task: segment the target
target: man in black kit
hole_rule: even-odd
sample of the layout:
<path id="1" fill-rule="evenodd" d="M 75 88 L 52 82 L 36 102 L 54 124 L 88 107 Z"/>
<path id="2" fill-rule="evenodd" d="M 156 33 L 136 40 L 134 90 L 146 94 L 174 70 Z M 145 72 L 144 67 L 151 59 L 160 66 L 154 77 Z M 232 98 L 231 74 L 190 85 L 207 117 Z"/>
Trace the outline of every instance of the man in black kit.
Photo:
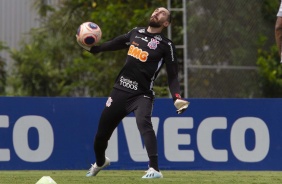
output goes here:
<path id="1" fill-rule="evenodd" d="M 96 162 L 89 170 L 86 175 L 88 177 L 97 175 L 99 171 L 110 164 L 110 159 L 104 156 L 110 137 L 115 129 L 124 117 L 133 111 L 136 118 L 137 126 L 144 141 L 149 159 L 149 168 L 146 173 L 142 178 L 163 178 L 163 174 L 159 171 L 158 162 L 157 141 L 155 133 L 153 129 L 151 119 L 155 94 L 153 90 L 153 84 L 163 64 L 166 63 L 166 67 L 169 89 L 173 98 L 175 106 L 178 114 L 182 113 L 188 108 L 189 102 L 181 98 L 180 93 L 180 87 L 178 79 L 178 65 L 175 53 L 175 45 L 161 33 L 163 29 L 169 26 L 171 21 L 171 16 L 169 11 L 163 7 L 159 7 L 151 15 L 148 27 L 138 27 L 133 29 L 128 33 L 115 38 L 98 46 L 87 47 L 79 43 L 86 50 L 94 54 L 101 52 L 118 50 L 127 48 L 128 50 L 125 64 L 117 77 L 112 91 L 104 109 L 101 115 L 97 132 L 94 142 L 94 150 L 96 157 Z"/>

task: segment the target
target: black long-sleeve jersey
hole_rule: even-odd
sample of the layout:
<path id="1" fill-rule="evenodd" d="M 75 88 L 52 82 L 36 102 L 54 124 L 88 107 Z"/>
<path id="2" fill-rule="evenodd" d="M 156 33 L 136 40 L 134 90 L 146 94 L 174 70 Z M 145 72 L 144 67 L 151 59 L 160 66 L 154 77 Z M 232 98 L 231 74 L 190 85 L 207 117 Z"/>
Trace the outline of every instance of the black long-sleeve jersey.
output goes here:
<path id="1" fill-rule="evenodd" d="M 166 63 L 166 68 L 168 79 L 168 83 L 171 94 L 174 99 L 180 94 L 180 88 L 178 78 L 178 66 L 177 59 L 175 53 L 175 47 L 171 40 L 170 40 L 160 33 L 148 33 L 146 27 L 139 27 L 133 29 L 126 34 L 117 37 L 98 46 L 93 46 L 90 51 L 92 54 L 105 51 L 111 51 L 123 49 L 128 48 L 126 62 L 124 66 L 117 77 L 115 82 L 114 87 L 121 90 L 136 94 L 144 94 L 148 95 L 152 97 L 155 95 L 153 89 L 154 82 L 160 70 L 164 63 Z"/>

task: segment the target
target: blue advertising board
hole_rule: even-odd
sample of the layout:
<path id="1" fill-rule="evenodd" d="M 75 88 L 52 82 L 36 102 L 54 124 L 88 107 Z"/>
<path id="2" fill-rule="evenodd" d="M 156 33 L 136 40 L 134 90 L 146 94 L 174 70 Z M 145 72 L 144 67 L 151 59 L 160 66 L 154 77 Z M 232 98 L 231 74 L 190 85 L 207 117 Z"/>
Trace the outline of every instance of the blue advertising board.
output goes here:
<path id="1" fill-rule="evenodd" d="M 161 169 L 184 170 L 282 170 L 282 116 L 281 111 L 282 99 L 190 99 L 190 106 L 183 114 L 178 115 L 171 99 L 161 98 L 155 101 L 152 121 L 158 140 L 159 164 Z M 93 142 L 101 111 L 105 106 L 107 98 L 66 98 L 14 97 L 0 97 L 0 170 L 34 170 L 89 169 L 91 163 L 95 162 L 93 147 Z M 112 136 L 106 154 L 112 160 L 109 169 L 147 169 L 148 159 L 142 140 L 137 128 L 133 114 L 130 114 L 122 120 Z"/>

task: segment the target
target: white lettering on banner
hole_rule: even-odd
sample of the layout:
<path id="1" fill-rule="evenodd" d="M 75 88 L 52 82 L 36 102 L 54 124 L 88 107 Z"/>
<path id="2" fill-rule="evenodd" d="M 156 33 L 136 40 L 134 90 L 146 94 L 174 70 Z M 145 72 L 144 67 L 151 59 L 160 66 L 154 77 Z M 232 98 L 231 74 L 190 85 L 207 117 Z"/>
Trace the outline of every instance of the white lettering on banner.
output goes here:
<path id="1" fill-rule="evenodd" d="M 112 163 L 113 162 L 117 162 L 118 160 L 118 138 L 117 127 L 112 134 L 112 135 L 108 143 L 108 146 L 106 150 L 106 156 L 109 156 L 107 157 L 111 158 Z"/>
<path id="2" fill-rule="evenodd" d="M 264 121 L 258 118 L 254 117 L 246 117 L 236 120 L 232 127 L 231 132 L 231 147 L 234 154 L 237 159 L 243 162 L 258 162 L 263 160 L 267 155 L 269 151 L 270 139 L 268 128 L 264 122 Z M 249 150 L 246 148 L 245 141 L 245 133 L 247 129 L 251 129 L 254 131 L 255 137 L 255 146 L 253 150 Z"/>
<path id="3" fill-rule="evenodd" d="M 216 162 L 227 162 L 228 160 L 228 154 L 227 150 L 223 149 L 222 150 L 216 149 L 213 146 L 212 137 L 214 130 L 219 129 L 226 129 L 227 127 L 227 119 L 224 117 L 210 117 L 212 118 L 207 118 L 202 121 L 198 128 L 197 137 L 197 143 L 198 149 L 200 153 L 203 158 L 209 161 Z"/>
<path id="4" fill-rule="evenodd" d="M 166 159 L 172 162 L 193 162 L 196 160 L 195 155 L 195 149 L 198 149 L 199 155 L 204 159 L 211 162 L 228 162 L 228 154 L 233 154 L 241 162 L 259 162 L 267 157 L 270 147 L 270 134 L 267 125 L 262 119 L 255 117 L 244 117 L 237 119 L 229 129 L 227 129 L 228 124 L 233 122 L 227 123 L 227 117 L 208 117 L 200 122 L 196 132 L 196 137 L 192 137 L 188 131 L 195 132 L 194 127 L 194 119 L 191 117 L 169 117 L 164 120 L 163 130 L 158 130 L 160 122 L 159 117 L 153 117 L 152 121 L 155 132 L 163 131 L 163 137 L 157 137 L 161 140 L 163 140 L 164 148 L 163 152 Z M 54 146 L 54 133 L 50 122 L 42 116 L 29 115 L 21 117 L 14 123 L 12 140 L 15 152 L 20 159 L 27 162 L 42 162 L 48 159 L 53 152 Z M 147 153 L 142 142 L 142 139 L 138 130 L 135 117 L 125 117 L 122 121 L 126 141 L 131 159 L 136 162 L 143 162 L 148 161 Z M 231 149 L 215 149 L 216 141 L 213 137 L 217 132 L 216 130 L 230 131 L 230 145 Z M 112 134 L 106 154 L 114 162 L 119 161 L 118 148 L 119 150 L 118 139 L 118 132 L 117 129 Z M 29 147 L 28 133 L 31 128 L 35 128 L 38 133 L 38 146 L 36 150 Z M 250 149 L 246 148 L 246 133 L 249 129 L 254 132 L 254 148 Z M 0 161 L 10 161 L 11 157 L 10 148 L 0 147 Z M 0 115 L 0 130 L 9 128 L 9 117 L 5 115 Z M 191 142 L 196 142 L 197 148 L 191 147 Z M 181 150 L 179 146 L 186 146 Z M 185 130 L 185 132 L 179 132 L 179 130 Z"/>
<path id="5" fill-rule="evenodd" d="M 167 118 L 164 123 L 164 149 L 165 157 L 170 161 L 193 161 L 195 160 L 194 155 L 194 151 L 192 150 L 181 150 L 179 149 L 179 145 L 190 145 L 191 143 L 191 138 L 189 134 L 179 134 L 178 131 L 180 129 L 192 129 L 193 127 L 193 118 L 176 118 L 170 117 L 172 118 Z"/>
<path id="6" fill-rule="evenodd" d="M 267 156 L 270 145 L 270 137 L 268 128 L 263 120 L 253 117 L 244 117 L 235 121 L 231 129 L 230 138 L 231 150 L 237 159 L 243 162 L 260 162 Z M 195 161 L 194 150 L 184 149 L 180 150 L 179 145 L 191 145 L 191 137 L 189 133 L 184 134 L 177 132 L 181 129 L 193 129 L 193 118 L 189 117 L 169 117 L 164 122 L 164 138 L 163 136 L 164 144 L 164 152 L 165 156 L 168 161 L 183 162 L 191 162 Z M 215 130 L 227 130 L 227 117 L 210 117 L 203 120 L 199 125 L 197 132 L 197 137 L 196 142 L 200 154 L 205 160 L 213 162 L 228 162 L 228 149 L 215 149 L 213 145 L 213 140 L 212 138 Z M 130 156 L 135 161 L 147 161 L 145 149 L 143 146 L 140 134 L 137 128 L 135 117 L 127 117 L 123 119 L 123 125 L 124 129 Z M 118 161 L 118 134 L 116 129 L 109 143 L 109 144 L 106 154 L 110 157 L 115 158 L 111 161 Z M 252 150 L 247 150 L 245 143 L 245 134 L 248 129 L 253 130 L 255 135 L 255 148 Z M 159 118 L 156 117 L 152 118 L 154 126 L 155 132 L 157 132 L 159 124 Z"/>
<path id="7" fill-rule="evenodd" d="M 123 125 L 125 133 L 125 138 L 126 136 L 127 143 L 129 150 L 130 155 L 132 159 L 133 160 L 137 162 L 143 162 L 148 161 L 148 158 L 145 146 L 143 146 L 141 136 L 137 127 L 136 120 L 136 118 L 134 117 L 127 117 L 123 119 Z M 152 120 L 153 128 L 156 134 L 157 134 L 158 130 L 159 118 L 157 117 L 155 117 L 150 120 Z"/>
<path id="8" fill-rule="evenodd" d="M 8 149 L 0 149 L 0 161 L 10 161 L 10 150 Z M 0 118 L 0 128 L 8 128 L 9 126 L 9 117 L 4 115 L 1 115 Z"/>
<path id="9" fill-rule="evenodd" d="M 137 127 L 136 121 L 136 117 L 125 117 L 122 121 L 122 122 L 124 129 L 126 139 L 129 150 L 130 157 L 135 161 L 138 162 L 144 162 L 148 161 L 148 157 L 147 155 L 146 148 L 143 146 L 141 136 Z M 109 145 L 106 151 L 106 155 L 111 158 L 111 161 L 118 161 L 118 138 L 117 129 L 115 129 L 108 144 Z M 153 128 L 156 134 L 157 134 L 158 130 L 159 119 L 158 117 L 154 117 L 150 120 L 152 120 Z"/>
<path id="10" fill-rule="evenodd" d="M 49 158 L 53 151 L 54 143 L 54 139 L 53 130 L 51 125 L 48 120 L 47 121 L 44 117 L 38 116 L 34 116 L 30 115 L 32 116 L 24 116 L 18 119 L 16 123 L 15 124 L 13 131 L 13 142 L 15 151 L 19 158 L 20 158 L 25 161 L 30 162 L 40 162 L 44 161 Z M 31 127 L 37 128 L 39 139 L 39 144 L 37 149 L 35 150 L 31 150 L 29 146 L 28 139 L 28 132 Z"/>

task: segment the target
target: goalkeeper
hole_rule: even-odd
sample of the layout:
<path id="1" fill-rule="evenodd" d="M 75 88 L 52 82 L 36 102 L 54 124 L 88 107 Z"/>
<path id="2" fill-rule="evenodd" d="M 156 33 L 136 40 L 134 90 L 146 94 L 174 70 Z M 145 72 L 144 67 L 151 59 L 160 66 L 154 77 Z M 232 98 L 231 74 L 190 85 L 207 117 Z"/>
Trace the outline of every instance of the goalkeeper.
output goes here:
<path id="1" fill-rule="evenodd" d="M 98 46 L 94 46 L 90 48 L 83 45 L 77 40 L 79 45 L 88 51 L 94 54 L 106 51 L 113 51 L 123 49 L 128 49 L 126 60 L 124 66 L 117 77 L 112 91 L 109 96 L 104 109 L 101 115 L 96 136 L 94 142 L 94 150 L 96 157 L 96 161 L 89 170 L 86 176 L 96 176 L 99 171 L 110 164 L 110 159 L 104 156 L 110 137 L 115 129 L 124 117 L 133 111 L 136 118 L 137 126 L 144 141 L 149 159 L 149 168 L 147 172 L 142 178 L 162 178 L 163 176 L 159 169 L 158 164 L 157 139 L 153 129 L 151 119 L 155 94 L 153 90 L 153 84 L 163 64 L 166 64 L 166 70 L 168 78 L 168 85 L 178 114 L 182 113 L 187 109 L 189 102 L 181 98 L 180 93 L 180 87 L 178 79 L 178 65 L 175 53 L 175 47 L 171 40 L 167 39 L 161 32 L 171 24 L 171 14 L 165 7 L 159 7 L 152 14 L 149 21 L 148 27 L 137 27 L 128 32 Z"/>

